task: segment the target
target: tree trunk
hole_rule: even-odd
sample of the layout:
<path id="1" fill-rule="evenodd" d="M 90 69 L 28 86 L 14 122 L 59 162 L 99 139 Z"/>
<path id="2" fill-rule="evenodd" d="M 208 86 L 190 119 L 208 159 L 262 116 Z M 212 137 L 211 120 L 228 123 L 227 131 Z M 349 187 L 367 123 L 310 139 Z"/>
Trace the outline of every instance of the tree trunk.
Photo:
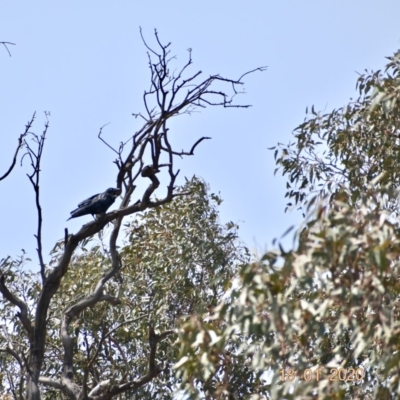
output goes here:
<path id="1" fill-rule="evenodd" d="M 32 372 L 28 372 L 27 377 L 27 400 L 40 400 L 40 393 L 38 385 L 38 381 L 39 375 L 38 373 L 37 375 Z"/>
<path id="2" fill-rule="evenodd" d="M 36 320 L 40 320 L 42 324 L 42 329 L 38 329 L 35 327 L 33 338 L 30 348 L 29 363 L 28 362 L 29 368 L 27 372 L 27 400 L 40 400 L 39 378 L 43 360 L 44 350 L 43 352 L 44 347 L 46 328 L 46 323 L 43 317 L 47 314 L 47 310 L 39 315 L 43 318 L 37 316 Z"/>

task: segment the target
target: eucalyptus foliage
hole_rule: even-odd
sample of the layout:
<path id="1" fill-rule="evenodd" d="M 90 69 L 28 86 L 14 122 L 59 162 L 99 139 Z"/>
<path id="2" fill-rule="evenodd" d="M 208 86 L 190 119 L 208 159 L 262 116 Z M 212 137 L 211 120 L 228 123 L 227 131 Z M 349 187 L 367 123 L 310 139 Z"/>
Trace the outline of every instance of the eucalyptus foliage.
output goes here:
<path id="1" fill-rule="evenodd" d="M 400 77 L 400 60 L 396 57 L 391 57 L 384 74 L 380 71 L 361 74 L 356 83 L 359 94 L 357 100 L 352 100 L 345 106 L 323 115 L 315 111 L 314 107 L 306 110 L 308 118 L 293 131 L 294 141 L 287 145 L 281 144 L 273 148 L 278 171 L 287 177 L 287 189 L 288 207 L 303 207 L 316 198 L 335 195 L 346 196 L 346 201 L 355 205 L 373 179 L 380 176 L 379 184 L 398 189 L 400 182 L 400 123 L 399 104 L 395 101 L 399 95 L 398 84 Z M 388 107 L 376 102 L 376 92 L 383 92 L 392 99 L 389 114 Z M 398 205 L 396 199 L 392 198 L 391 210 L 397 212 Z"/>
<path id="2" fill-rule="evenodd" d="M 123 267 L 119 278 L 108 283 L 107 290 L 119 290 L 119 304 L 111 304 L 105 301 L 85 310 L 73 322 L 75 375 L 78 384 L 83 384 L 85 372 L 104 381 L 134 380 L 142 375 L 148 367 L 149 351 L 149 323 L 154 329 L 154 335 L 176 330 L 177 324 L 195 314 L 203 315 L 220 302 L 222 297 L 231 286 L 240 265 L 249 262 L 247 250 L 237 238 L 237 225 L 230 223 L 224 225 L 219 222 L 218 207 L 222 200 L 218 195 L 209 192 L 207 185 L 198 178 L 194 177 L 178 190 L 183 196 L 177 196 L 174 201 L 135 216 L 125 225 L 125 241 L 119 245 Z M 59 334 L 61 317 L 65 309 L 90 293 L 110 264 L 108 249 L 105 244 L 106 229 L 103 234 L 86 241 L 74 255 L 69 272 L 50 306 L 43 376 L 56 379 L 62 367 L 63 352 Z M 179 347 L 177 335 L 173 333 L 160 342 L 157 353 L 157 362 L 164 365 L 164 371 L 148 385 L 119 395 L 118 399 L 173 399 L 180 386 L 171 366 L 177 361 Z M 23 258 L 14 261 L 10 259 L 3 262 L 2 267 L 10 278 L 11 288 L 29 304 L 33 304 L 40 288 L 38 275 L 27 271 L 27 260 Z M 11 343 L 18 354 L 25 354 L 29 345 L 19 319 L 14 318 L 15 308 L 2 298 L 0 302 L 2 330 L 0 334 L 0 343 Z M 12 386 L 17 390 L 24 375 L 15 359 L 6 353 L 1 353 L 0 392 L 12 392 Z M 59 390 L 43 388 L 42 399 L 66 399 Z M 51 265 L 57 264 L 62 252 L 62 244 L 53 248 Z"/>
<path id="3" fill-rule="evenodd" d="M 224 399 L 311 399 L 391 399 L 400 397 L 400 238 L 398 205 L 400 174 L 400 123 L 399 102 L 392 101 L 389 108 L 382 102 L 376 101 L 376 90 L 382 90 L 393 99 L 397 96 L 400 73 L 397 58 L 391 57 L 385 73 L 373 72 L 360 75 L 357 81 L 359 97 L 346 106 L 324 115 L 317 113 L 313 107 L 304 122 L 294 130 L 292 143 L 273 148 L 278 171 L 287 177 L 288 208 L 296 207 L 302 210 L 306 220 L 296 235 L 296 247 L 288 252 L 281 248 L 267 253 L 259 260 L 242 267 L 240 281 L 228 299 L 224 299 L 211 314 L 201 319 L 193 315 L 180 329 L 180 361 L 176 366 L 191 399 L 207 398 Z"/>

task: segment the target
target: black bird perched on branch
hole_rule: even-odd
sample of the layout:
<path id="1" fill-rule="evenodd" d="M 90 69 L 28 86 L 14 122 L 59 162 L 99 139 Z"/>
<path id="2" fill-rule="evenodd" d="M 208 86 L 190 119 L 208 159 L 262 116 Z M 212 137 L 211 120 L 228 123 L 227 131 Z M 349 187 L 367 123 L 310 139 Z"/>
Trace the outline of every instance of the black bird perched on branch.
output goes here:
<path id="1" fill-rule="evenodd" d="M 69 219 L 67 220 L 89 214 L 95 215 L 100 214 L 104 214 L 107 210 L 114 202 L 117 196 L 121 193 L 120 189 L 113 188 L 109 188 L 103 193 L 98 194 L 94 195 L 78 204 L 78 208 L 72 211 Z"/>

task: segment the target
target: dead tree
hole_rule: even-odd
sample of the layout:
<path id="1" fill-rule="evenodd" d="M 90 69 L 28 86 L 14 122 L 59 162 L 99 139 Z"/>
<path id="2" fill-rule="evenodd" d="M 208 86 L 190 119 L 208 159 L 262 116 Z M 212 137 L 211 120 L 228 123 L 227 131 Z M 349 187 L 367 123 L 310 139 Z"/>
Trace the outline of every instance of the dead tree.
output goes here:
<path id="1" fill-rule="evenodd" d="M 150 321 L 148 330 L 150 351 L 148 361 L 148 371 L 139 379 L 117 383 L 99 380 L 98 385 L 90 386 L 88 379 L 90 363 L 87 367 L 82 385 L 78 385 L 74 379 L 73 337 L 71 323 L 80 313 L 100 302 L 108 302 L 113 305 L 120 302 L 117 295 L 105 292 L 105 284 L 118 275 L 122 266 L 116 243 L 124 217 L 170 202 L 178 195 L 183 195 L 175 191 L 175 182 L 179 172 L 174 165 L 175 158 L 193 155 L 197 146 L 208 137 L 199 137 L 189 150 L 177 150 L 171 144 L 168 123 L 172 117 L 189 113 L 208 106 L 246 108 L 250 106 L 233 103 L 234 98 L 240 91 L 244 76 L 255 71 L 264 71 L 263 67 L 252 70 L 235 79 L 214 75 L 201 79 L 201 71 L 188 75 L 192 62 L 192 54 L 189 48 L 187 61 L 177 73 L 171 70 L 170 44 L 162 45 L 156 30 L 155 35 L 157 50 L 150 47 L 142 36 L 143 42 L 148 51 L 150 75 L 150 88 L 143 93 L 144 112 L 133 115 L 143 121 L 143 126 L 128 140 L 116 148 L 104 140 L 102 135 L 104 127 L 100 128 L 99 137 L 116 155 L 115 163 L 117 167 L 116 186 L 122 191 L 123 197 L 118 209 L 108 213 L 96 220 L 86 224 L 75 234 L 69 234 L 65 228 L 63 255 L 53 270 L 46 266 L 43 260 L 41 240 L 41 213 L 39 183 L 41 157 L 48 124 L 41 136 L 34 136 L 37 150 L 28 145 L 24 137 L 28 134 L 31 122 L 22 136 L 10 171 L 15 163 L 18 151 L 23 143 L 32 166 L 32 173 L 27 176 L 34 187 L 38 217 L 38 231 L 36 235 L 42 288 L 32 316 L 29 312 L 27 304 L 8 289 L 6 276 L 0 272 L 0 291 L 7 300 L 19 309 L 17 316 L 25 329 L 29 344 L 27 358 L 17 354 L 9 347 L 8 352 L 19 363 L 26 373 L 26 399 L 31 400 L 40 400 L 40 385 L 55 388 L 71 399 L 105 400 L 148 383 L 162 371 L 163 367 L 156 363 L 157 344 L 174 331 L 166 331 L 156 335 Z M 44 355 L 49 305 L 60 286 L 61 281 L 68 271 L 72 255 L 82 241 L 101 231 L 111 221 L 113 226 L 109 244 L 112 266 L 98 282 L 92 293 L 68 307 L 63 313 L 60 331 L 64 357 L 62 371 L 58 381 L 41 375 Z M 154 195 L 160 184 L 159 177 L 164 170 L 167 178 L 167 189 L 165 197 L 156 199 Z M 149 186 L 140 194 L 135 193 L 137 180 L 144 178 L 149 180 Z M 215 83 L 220 89 L 224 84 L 230 93 L 215 89 Z M 131 200 L 134 193 L 141 199 L 132 204 Z"/>

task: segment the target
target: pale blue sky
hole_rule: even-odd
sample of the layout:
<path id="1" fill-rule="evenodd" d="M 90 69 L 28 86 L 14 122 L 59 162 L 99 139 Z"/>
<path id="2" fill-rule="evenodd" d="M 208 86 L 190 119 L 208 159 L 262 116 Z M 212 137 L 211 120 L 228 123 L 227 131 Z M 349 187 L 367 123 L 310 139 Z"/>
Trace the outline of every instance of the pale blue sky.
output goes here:
<path id="1" fill-rule="evenodd" d="M 4 49 L 0 49 L 1 74 L 0 83 L 0 174 L 8 167 L 17 139 L 33 112 L 38 111 L 34 129 L 38 134 L 43 129 L 43 110 L 52 112 L 44 156 L 41 187 L 44 218 L 44 251 L 48 252 L 67 227 L 73 234 L 90 216 L 65 222 L 78 202 L 115 184 L 114 154 L 97 139 L 99 127 L 111 121 L 104 136 L 116 144 L 132 135 L 141 125 L 130 114 L 142 110 L 142 92 L 149 86 L 146 53 L 139 35 L 139 25 L 149 42 L 153 42 L 153 29 L 157 28 L 163 42 L 172 42 L 172 52 L 177 55 L 177 62 L 185 62 L 188 48 L 193 48 L 194 71 L 202 70 L 205 76 L 217 73 L 234 79 L 251 68 L 267 65 L 268 71 L 246 77 L 246 93 L 239 101 L 252 104 L 253 108 L 245 110 L 212 108 L 190 117 L 177 118 L 172 126 L 179 143 L 189 143 L 204 135 L 213 137 L 198 147 L 194 157 L 185 159 L 180 165 L 182 176 L 199 175 L 209 183 L 214 192 L 220 192 L 224 202 L 221 208 L 221 220 L 239 222 L 241 236 L 250 247 L 271 248 L 272 239 L 279 236 L 292 224 L 301 221 L 296 213 L 285 214 L 284 179 L 274 175 L 273 153 L 266 148 L 290 140 L 292 130 L 304 120 L 306 105 L 327 111 L 345 104 L 355 93 L 356 71 L 384 68 L 385 59 L 400 47 L 400 1 L 337 0 L 269 1 L 265 0 L 231 1 L 156 1 L 150 2 L 89 0 L 50 1 L 2 0 L 0 17 L 0 41 L 14 42 L 11 59 Z M 33 192 L 26 176 L 28 165 L 24 168 L 18 167 L 10 177 L 0 183 L 0 257 L 18 254 L 23 247 L 34 257 L 36 221 Z"/>

